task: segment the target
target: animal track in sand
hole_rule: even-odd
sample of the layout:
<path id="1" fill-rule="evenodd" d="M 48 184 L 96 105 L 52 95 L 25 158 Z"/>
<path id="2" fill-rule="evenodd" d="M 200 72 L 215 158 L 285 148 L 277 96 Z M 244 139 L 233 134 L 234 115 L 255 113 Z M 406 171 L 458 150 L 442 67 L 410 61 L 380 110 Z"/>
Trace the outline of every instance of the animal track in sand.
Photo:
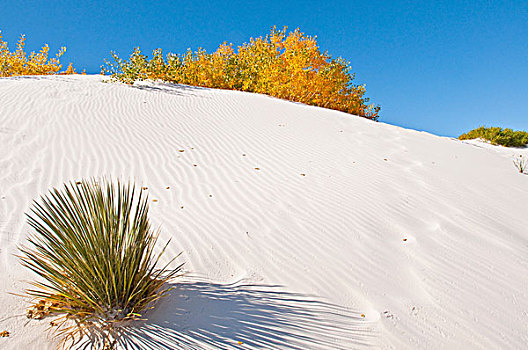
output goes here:
<path id="1" fill-rule="evenodd" d="M 410 315 L 415 316 L 417 316 L 420 310 L 420 308 L 415 306 L 413 306 L 410 310 Z"/>
<path id="2" fill-rule="evenodd" d="M 382 313 L 385 318 L 392 319 L 394 319 L 395 316 L 388 310 L 387 310 Z"/>

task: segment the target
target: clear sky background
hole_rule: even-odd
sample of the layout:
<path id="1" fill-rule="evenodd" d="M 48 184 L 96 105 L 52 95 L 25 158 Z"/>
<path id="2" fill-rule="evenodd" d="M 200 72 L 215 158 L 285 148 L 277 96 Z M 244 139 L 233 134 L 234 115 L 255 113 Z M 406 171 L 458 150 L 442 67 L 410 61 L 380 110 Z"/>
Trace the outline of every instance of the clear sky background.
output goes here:
<path id="1" fill-rule="evenodd" d="M 528 130 L 528 0 L 502 1 L 465 0 L 455 1 L 368 1 L 204 1 L 198 0 L 176 1 L 52 1 L 0 1 L 0 29 L 10 48 L 14 48 L 18 35 L 27 34 L 27 48 L 34 51 L 47 42 L 54 53 L 62 46 L 66 46 L 68 50 L 63 60 L 88 73 L 98 73 L 104 60 L 112 49 L 122 56 L 128 56 L 134 46 L 140 46 L 145 54 L 157 47 L 176 53 L 200 47 L 212 52 L 224 40 L 239 45 L 250 38 L 267 34 L 272 26 L 295 28 L 300 27 L 306 34 L 317 35 L 320 48 L 350 61 L 358 83 L 366 84 L 368 97 L 382 106 L 380 121 L 442 135 L 454 136 L 483 124 Z"/>

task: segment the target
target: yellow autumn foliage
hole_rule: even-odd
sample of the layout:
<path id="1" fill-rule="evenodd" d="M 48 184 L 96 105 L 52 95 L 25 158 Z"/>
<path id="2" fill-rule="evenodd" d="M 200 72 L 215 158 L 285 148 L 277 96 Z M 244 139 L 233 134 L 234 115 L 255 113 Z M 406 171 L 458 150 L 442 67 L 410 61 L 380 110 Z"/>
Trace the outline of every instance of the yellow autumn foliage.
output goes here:
<path id="1" fill-rule="evenodd" d="M 334 59 L 326 52 L 321 52 L 315 37 L 309 36 L 297 29 L 286 34 L 287 28 L 278 31 L 275 26 L 267 36 L 252 39 L 235 50 L 232 44 L 222 43 L 214 53 L 208 53 L 202 49 L 195 51 L 190 50 L 180 55 L 171 53 L 164 55 L 161 49 L 154 50 L 151 58 L 144 56 L 138 46 L 126 61 L 112 53 L 114 62 L 105 61 L 102 73 L 110 73 L 113 80 L 131 84 L 138 80 L 159 80 L 182 84 L 214 88 L 245 91 L 264 94 L 288 100 L 342 111 L 371 119 L 377 120 L 380 107 L 367 104 L 368 100 L 365 96 L 365 86 L 352 84 L 354 77 L 347 62 L 341 58 Z"/>
<path id="2" fill-rule="evenodd" d="M 24 75 L 40 75 L 63 74 L 74 74 L 76 73 L 71 63 L 66 70 L 61 72 L 62 65 L 59 58 L 67 51 L 65 47 L 61 48 L 54 58 L 48 58 L 49 48 L 47 44 L 42 47 L 39 52 L 32 52 L 28 55 L 24 50 L 26 37 L 22 35 L 17 43 L 17 47 L 15 51 L 10 51 L 0 32 L 0 77 L 4 77 Z"/>

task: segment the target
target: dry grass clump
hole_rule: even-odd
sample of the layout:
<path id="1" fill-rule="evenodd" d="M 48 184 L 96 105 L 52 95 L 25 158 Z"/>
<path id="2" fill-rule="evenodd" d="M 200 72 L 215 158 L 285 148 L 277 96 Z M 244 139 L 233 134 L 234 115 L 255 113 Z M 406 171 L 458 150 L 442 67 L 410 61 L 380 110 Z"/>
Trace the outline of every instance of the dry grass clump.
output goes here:
<path id="1" fill-rule="evenodd" d="M 278 30 L 274 27 L 268 35 L 251 40 L 234 50 L 233 44 L 223 43 L 213 54 L 201 49 L 194 52 L 190 50 L 181 55 L 171 53 L 164 55 L 161 49 L 154 50 L 151 59 L 142 54 L 138 46 L 126 61 L 112 53 L 114 62 L 105 61 L 106 65 L 103 69 L 103 73 L 109 73 L 114 80 L 130 84 L 138 80 L 150 79 L 197 86 L 262 93 L 279 98 L 342 111 L 376 120 L 381 107 L 368 104 L 369 99 L 365 97 L 365 86 L 352 84 L 354 76 L 348 63 L 341 58 L 333 58 L 326 52 L 321 52 L 317 44 L 316 37 L 307 36 L 298 29 L 286 35 L 286 27 L 282 30 Z"/>
<path id="2" fill-rule="evenodd" d="M 522 158 L 522 155 L 520 155 L 518 159 L 513 160 L 513 163 L 516 169 L 522 174 L 527 174 L 528 172 L 528 160 Z"/>
<path id="3" fill-rule="evenodd" d="M 17 43 L 17 49 L 11 52 L 8 47 L 7 42 L 3 41 L 2 36 L 0 31 L 0 77 L 4 77 L 24 75 L 42 75 L 65 74 L 76 74 L 71 62 L 66 70 L 61 72 L 62 65 L 59 58 L 65 53 L 66 47 L 61 47 L 55 58 L 48 58 L 49 48 L 47 44 L 43 46 L 38 53 L 32 52 L 28 55 L 24 50 L 26 37 L 22 35 Z"/>
<path id="4" fill-rule="evenodd" d="M 112 348 L 118 339 L 119 329 L 127 321 L 137 319 L 157 300 L 169 291 L 163 285 L 179 274 L 183 264 L 169 270 L 169 264 L 158 269 L 158 262 L 165 248 L 158 254 L 153 253 L 158 234 L 152 230 L 148 215 L 148 197 L 130 184 L 116 183 L 104 179 L 68 183 L 61 189 L 54 189 L 41 198 L 41 202 L 35 202 L 28 216 L 28 223 L 36 232 L 29 237 L 29 246 L 20 248 L 22 264 L 38 274 L 40 281 L 31 283 L 35 288 L 27 290 L 27 294 L 33 298 L 33 305 L 28 309 L 27 317 L 39 319 L 49 316 L 54 318 L 51 323 L 53 329 L 62 340 L 62 345 L 73 344 L 84 337 L 90 340 L 95 348 Z"/>

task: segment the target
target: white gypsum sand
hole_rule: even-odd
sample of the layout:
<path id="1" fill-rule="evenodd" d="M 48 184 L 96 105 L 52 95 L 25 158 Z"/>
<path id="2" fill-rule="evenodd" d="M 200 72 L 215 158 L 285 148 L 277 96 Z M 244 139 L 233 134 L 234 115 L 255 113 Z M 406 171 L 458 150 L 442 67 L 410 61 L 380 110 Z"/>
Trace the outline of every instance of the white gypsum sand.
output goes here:
<path id="1" fill-rule="evenodd" d="M 14 255 L 29 231 L 24 215 L 31 203 L 50 188 L 72 180 L 103 175 L 132 180 L 149 189 L 153 224 L 162 228 L 160 243 L 172 238 L 165 260 L 181 251 L 188 275 L 151 313 L 132 340 L 146 348 L 245 349 L 345 349 L 370 347 L 385 349 L 521 349 L 528 344 L 528 177 L 517 172 L 511 160 L 520 154 L 528 158 L 528 151 L 460 141 L 375 122 L 334 111 L 288 102 L 260 95 L 157 83 L 143 83 L 133 86 L 103 83 L 100 75 L 0 78 L 0 331 L 7 330 L 11 336 L 0 339 L 1 349 L 52 349 L 57 342 L 45 332 L 49 321 L 28 321 L 24 315 L 26 302 L 12 293 L 22 293 L 34 275 L 21 266 Z"/>

